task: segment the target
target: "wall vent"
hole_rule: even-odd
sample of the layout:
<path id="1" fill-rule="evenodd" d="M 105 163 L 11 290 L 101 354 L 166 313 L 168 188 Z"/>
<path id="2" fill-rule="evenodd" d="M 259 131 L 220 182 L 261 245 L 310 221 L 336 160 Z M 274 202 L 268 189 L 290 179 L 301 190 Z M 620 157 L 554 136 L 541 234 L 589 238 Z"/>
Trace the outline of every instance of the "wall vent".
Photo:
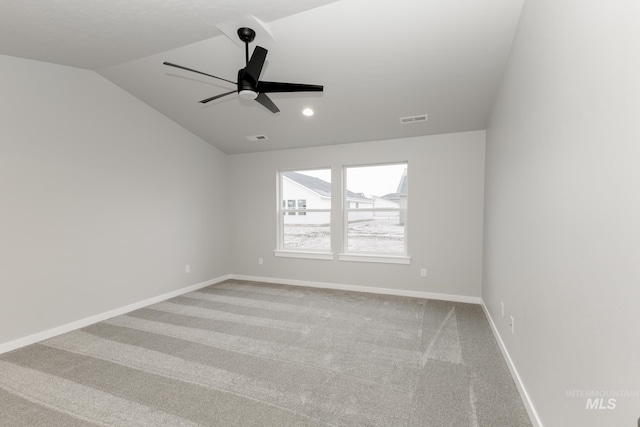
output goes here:
<path id="1" fill-rule="evenodd" d="M 256 135 L 252 136 L 247 136 L 246 138 L 250 141 L 261 141 L 266 140 L 269 138 L 265 135 Z"/>
<path id="2" fill-rule="evenodd" d="M 400 123 L 403 124 L 426 122 L 428 119 L 428 114 L 423 114 L 425 115 L 421 115 L 405 117 L 400 118 Z"/>

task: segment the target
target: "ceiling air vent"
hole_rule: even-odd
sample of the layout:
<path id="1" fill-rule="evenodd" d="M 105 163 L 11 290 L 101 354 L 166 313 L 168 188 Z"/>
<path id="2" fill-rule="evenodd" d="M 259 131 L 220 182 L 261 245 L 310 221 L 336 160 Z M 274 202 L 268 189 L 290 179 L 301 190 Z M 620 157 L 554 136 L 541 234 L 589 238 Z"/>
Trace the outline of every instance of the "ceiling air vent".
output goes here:
<path id="1" fill-rule="evenodd" d="M 247 136 L 246 138 L 250 141 L 259 141 L 266 140 L 269 138 L 265 135 L 256 135 L 252 136 Z"/>
<path id="2" fill-rule="evenodd" d="M 425 122 L 428 120 L 428 116 L 429 115 L 425 114 L 423 115 L 404 117 L 400 118 L 400 123 L 403 124 Z"/>

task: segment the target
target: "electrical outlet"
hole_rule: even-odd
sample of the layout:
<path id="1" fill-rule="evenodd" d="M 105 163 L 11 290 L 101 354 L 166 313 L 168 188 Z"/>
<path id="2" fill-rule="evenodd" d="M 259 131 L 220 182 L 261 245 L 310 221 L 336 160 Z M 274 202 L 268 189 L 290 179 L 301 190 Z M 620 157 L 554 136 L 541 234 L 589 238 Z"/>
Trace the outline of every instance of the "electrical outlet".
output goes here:
<path id="1" fill-rule="evenodd" d="M 515 324 L 514 317 L 512 316 L 510 316 L 510 321 L 509 325 L 511 333 L 513 334 L 514 332 L 514 322 Z"/>
<path id="2" fill-rule="evenodd" d="M 190 265 L 185 265 L 185 273 L 189 273 L 191 272 L 191 268 Z"/>
<path id="3" fill-rule="evenodd" d="M 501 316 L 504 317 L 504 302 L 501 301 Z"/>
<path id="4" fill-rule="evenodd" d="M 421 268 L 420 271 L 420 276 L 422 277 L 426 277 L 427 275 L 427 269 L 425 268 Z"/>
<path id="5" fill-rule="evenodd" d="M 264 261 L 262 257 L 259 257 L 258 259 L 258 263 L 259 265 L 263 265 L 264 263 Z"/>

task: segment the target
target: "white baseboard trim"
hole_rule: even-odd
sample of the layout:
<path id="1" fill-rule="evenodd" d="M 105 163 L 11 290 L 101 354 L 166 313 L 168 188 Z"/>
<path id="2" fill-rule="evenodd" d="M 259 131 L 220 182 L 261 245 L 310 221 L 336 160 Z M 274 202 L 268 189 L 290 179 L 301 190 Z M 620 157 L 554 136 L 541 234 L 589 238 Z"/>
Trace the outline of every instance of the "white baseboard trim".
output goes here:
<path id="1" fill-rule="evenodd" d="M 124 314 L 190 292 L 221 282 L 230 278 L 229 274 L 213 279 L 209 280 L 137 302 L 118 308 L 82 319 L 40 332 L 21 338 L 0 344 L 0 354 L 4 353 L 38 342 L 100 322 L 116 316 Z"/>
<path id="2" fill-rule="evenodd" d="M 309 287 L 350 291 L 379 294 L 413 297 L 427 299 L 432 299 L 475 304 L 481 304 L 483 300 L 479 297 L 475 297 L 459 295 L 435 293 L 426 292 L 374 287 L 323 282 L 313 282 L 309 281 L 263 277 L 240 275 L 231 274 L 229 279 L 252 281 L 287 285 Z"/>
<path id="3" fill-rule="evenodd" d="M 483 300 L 481 300 L 481 305 L 489 322 L 490 326 L 509 369 L 522 399 L 530 419 L 534 427 L 544 427 L 539 417 L 535 408 L 514 364 L 490 313 Z"/>

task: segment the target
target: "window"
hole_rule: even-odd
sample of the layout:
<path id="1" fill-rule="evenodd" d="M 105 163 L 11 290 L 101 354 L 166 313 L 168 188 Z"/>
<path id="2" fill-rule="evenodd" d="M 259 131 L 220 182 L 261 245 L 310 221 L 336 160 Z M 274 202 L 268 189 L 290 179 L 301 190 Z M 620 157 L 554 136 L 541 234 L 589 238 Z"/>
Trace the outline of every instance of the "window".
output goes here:
<path id="1" fill-rule="evenodd" d="M 408 162 L 388 164 L 352 166 L 344 166 L 341 177 L 342 192 L 332 195 L 331 168 L 306 170 L 282 171 L 278 173 L 277 247 L 275 251 L 276 256 L 328 259 L 333 259 L 332 247 L 332 232 L 335 242 L 341 242 L 342 251 L 338 259 L 345 261 L 381 262 L 409 264 L 410 260 L 407 254 L 407 232 Z M 335 228 L 331 227 L 332 207 L 342 211 L 333 216 Z M 339 225 L 341 213 L 345 223 Z"/>
<path id="2" fill-rule="evenodd" d="M 408 194 L 407 163 L 364 166 L 350 166 L 344 168 L 344 204 L 346 208 L 344 214 L 345 221 L 344 226 L 344 255 L 367 255 L 398 256 L 403 257 L 407 255 L 407 241 L 406 237 L 407 221 L 407 202 Z"/>
<path id="3" fill-rule="evenodd" d="M 281 208 L 278 214 L 278 248 L 275 255 L 284 256 L 291 256 L 295 252 L 313 253 L 327 255 L 332 259 L 331 250 L 331 169 L 323 169 L 288 171 L 279 172 L 279 197 L 282 202 L 278 204 Z M 315 256 L 319 258 L 327 258 L 327 256 Z"/>
<path id="4" fill-rule="evenodd" d="M 304 210 L 306 209 L 306 201 L 305 199 L 301 199 L 297 201 L 297 206 L 299 210 Z M 298 214 L 299 215 L 306 215 L 306 212 L 303 212 L 299 211 Z"/>
<path id="5" fill-rule="evenodd" d="M 291 211 L 295 209 L 295 200 L 287 200 L 288 215 L 295 215 L 295 212 Z"/>

